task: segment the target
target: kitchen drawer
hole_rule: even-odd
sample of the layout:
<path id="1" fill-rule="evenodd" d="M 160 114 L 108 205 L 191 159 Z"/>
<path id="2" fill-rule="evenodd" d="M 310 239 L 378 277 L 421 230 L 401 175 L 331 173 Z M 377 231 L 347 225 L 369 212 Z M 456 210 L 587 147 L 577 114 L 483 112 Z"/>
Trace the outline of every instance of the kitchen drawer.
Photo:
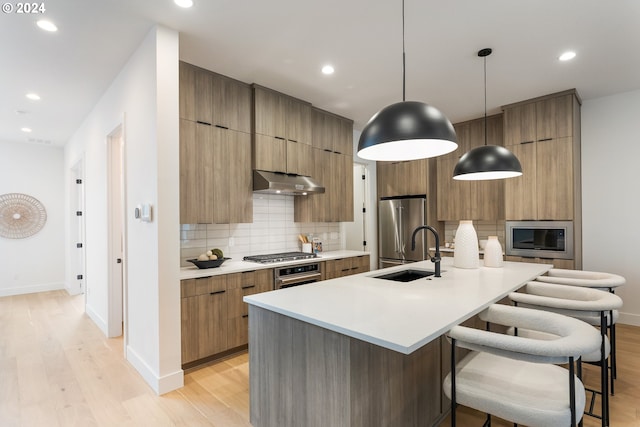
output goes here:
<path id="1" fill-rule="evenodd" d="M 219 276 L 211 276 L 199 278 L 182 280 L 181 283 L 181 298 L 183 298 L 216 292 L 225 291 L 227 287 L 227 282 L 226 275 Z"/>

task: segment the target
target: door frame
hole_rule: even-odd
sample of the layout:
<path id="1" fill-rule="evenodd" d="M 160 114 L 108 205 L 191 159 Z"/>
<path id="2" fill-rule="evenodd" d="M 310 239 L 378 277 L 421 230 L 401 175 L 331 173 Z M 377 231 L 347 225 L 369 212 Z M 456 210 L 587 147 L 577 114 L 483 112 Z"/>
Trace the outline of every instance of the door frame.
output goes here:
<path id="1" fill-rule="evenodd" d="M 108 256 L 108 302 L 107 337 L 116 337 L 124 335 L 126 349 L 126 323 L 127 267 L 126 196 L 125 127 L 123 118 L 122 122 L 115 127 L 107 136 L 106 140 L 107 156 L 107 170 L 108 228 L 107 234 Z M 118 170 L 120 179 L 116 181 L 118 187 L 114 188 L 114 170 Z M 118 233 L 121 238 L 120 248 L 113 242 L 117 240 Z M 120 265 L 116 261 L 117 257 L 121 259 Z"/>
<path id="2" fill-rule="evenodd" d="M 85 217 L 86 213 L 85 198 L 85 172 L 84 167 L 85 160 L 83 155 L 79 160 L 76 161 L 70 169 L 70 185 L 69 213 L 71 217 L 68 236 L 71 254 L 69 264 L 69 284 L 67 291 L 70 295 L 85 294 L 85 305 L 86 303 L 86 253 L 85 249 L 86 239 L 86 222 Z M 82 248 L 78 248 L 77 244 L 82 244 Z M 82 279 L 78 279 L 78 275 L 82 275 Z M 76 180 L 82 180 L 79 185 Z M 76 250 L 81 249 L 80 255 Z M 81 211 L 82 215 L 76 213 Z"/>

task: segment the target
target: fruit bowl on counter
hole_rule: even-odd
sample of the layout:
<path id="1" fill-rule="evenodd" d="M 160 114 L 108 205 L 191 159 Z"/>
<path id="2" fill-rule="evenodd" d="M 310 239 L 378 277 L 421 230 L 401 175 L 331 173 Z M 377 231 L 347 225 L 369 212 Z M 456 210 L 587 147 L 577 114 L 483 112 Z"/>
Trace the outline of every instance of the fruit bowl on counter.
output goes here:
<path id="1" fill-rule="evenodd" d="M 220 267 L 225 261 L 230 259 L 232 258 L 223 257 L 225 258 L 223 258 L 208 260 L 188 259 L 187 261 L 192 263 L 198 267 L 200 269 L 204 269 Z"/>

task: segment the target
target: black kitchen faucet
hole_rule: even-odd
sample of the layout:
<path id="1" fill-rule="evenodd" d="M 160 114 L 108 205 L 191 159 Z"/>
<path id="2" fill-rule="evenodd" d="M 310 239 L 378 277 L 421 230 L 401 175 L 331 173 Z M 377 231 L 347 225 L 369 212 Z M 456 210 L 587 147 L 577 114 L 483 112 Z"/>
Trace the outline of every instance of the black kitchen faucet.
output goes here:
<path id="1" fill-rule="evenodd" d="M 435 255 L 431 258 L 431 262 L 435 263 L 435 273 L 434 277 L 441 277 L 441 267 L 440 263 L 441 259 L 441 254 L 439 249 L 440 243 L 438 232 L 431 226 L 427 225 L 423 225 L 418 227 L 413 231 L 411 239 L 411 249 L 415 251 L 415 239 L 416 235 L 420 230 L 427 229 L 433 233 L 435 237 Z"/>

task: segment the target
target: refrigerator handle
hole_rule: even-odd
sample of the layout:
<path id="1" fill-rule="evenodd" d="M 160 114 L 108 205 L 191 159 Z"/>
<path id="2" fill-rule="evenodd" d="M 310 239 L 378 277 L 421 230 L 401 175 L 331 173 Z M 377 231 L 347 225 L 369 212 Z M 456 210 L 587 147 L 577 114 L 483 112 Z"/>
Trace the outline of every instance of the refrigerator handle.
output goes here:
<path id="1" fill-rule="evenodd" d="M 400 253 L 401 252 L 400 243 L 400 227 L 399 220 L 395 222 L 395 236 L 394 242 L 395 248 L 394 248 L 396 253 Z M 397 212 L 397 215 L 399 218 L 400 214 L 400 208 L 401 207 L 397 206 L 395 208 Z"/>
<path id="2" fill-rule="evenodd" d="M 403 219 L 403 208 L 404 207 L 400 206 L 398 208 L 399 212 L 398 216 L 399 230 L 399 235 L 400 253 L 402 254 L 402 258 L 404 259 L 405 251 L 404 232 L 405 232 L 404 228 Z"/>

